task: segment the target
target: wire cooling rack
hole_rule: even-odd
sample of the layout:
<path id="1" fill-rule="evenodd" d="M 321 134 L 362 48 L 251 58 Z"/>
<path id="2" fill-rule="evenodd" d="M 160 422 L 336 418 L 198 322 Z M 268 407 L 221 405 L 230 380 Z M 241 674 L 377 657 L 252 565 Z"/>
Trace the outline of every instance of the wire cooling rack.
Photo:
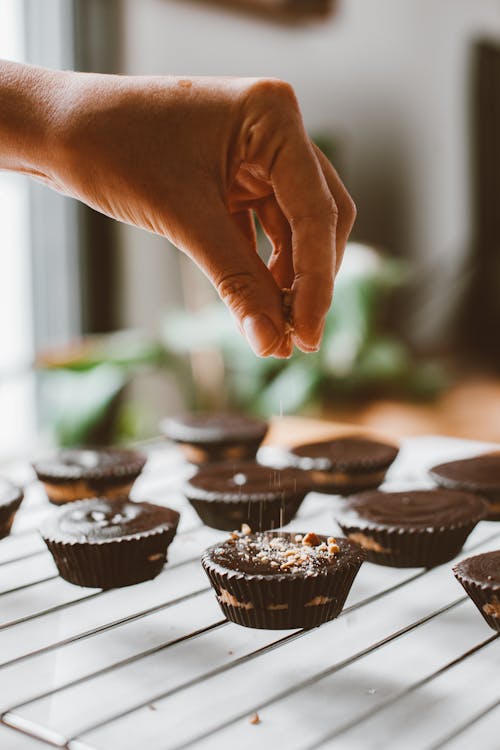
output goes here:
<path id="1" fill-rule="evenodd" d="M 0 750 L 35 750 L 52 746 L 81 750 L 161 750 L 187 748 L 266 748 L 306 749 L 330 747 L 352 750 L 470 749 L 471 742 L 485 750 L 500 749 L 500 643 L 452 576 L 450 563 L 428 571 L 420 569 L 392 569 L 364 563 L 339 619 L 310 631 L 262 631 L 243 628 L 224 620 L 198 560 L 202 549 L 227 535 L 202 526 L 178 490 L 186 471 L 174 450 L 160 443 L 151 445 L 146 470 L 134 487 L 133 497 L 171 506 L 183 513 L 178 533 L 169 551 L 169 563 L 153 582 L 106 592 L 75 587 L 59 578 L 51 558 L 37 532 L 40 521 L 51 509 L 26 465 L 4 467 L 3 473 L 27 484 L 25 501 L 17 516 L 12 535 L 0 544 Z M 407 439 L 385 485 L 392 489 L 428 486 L 426 469 L 435 463 L 481 452 L 487 445 L 436 437 Z M 290 528 L 336 534 L 331 512 L 336 498 L 311 493 Z M 500 548 L 500 523 L 483 522 L 473 531 L 461 556 Z"/>

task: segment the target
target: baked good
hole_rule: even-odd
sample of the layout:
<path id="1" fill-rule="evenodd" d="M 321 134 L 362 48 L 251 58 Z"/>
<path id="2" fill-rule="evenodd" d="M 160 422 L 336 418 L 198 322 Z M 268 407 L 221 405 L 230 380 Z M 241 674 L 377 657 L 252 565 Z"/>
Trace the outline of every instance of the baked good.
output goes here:
<path id="1" fill-rule="evenodd" d="M 368 560 L 375 563 L 397 567 L 433 567 L 451 559 L 459 553 L 467 537 L 476 525 L 486 514 L 486 504 L 475 494 L 443 489 L 394 492 L 370 491 L 351 497 L 344 508 L 337 513 L 337 520 L 346 536 L 360 544 L 366 551 Z"/>
<path id="2" fill-rule="evenodd" d="M 430 470 L 430 475 L 440 486 L 473 492 L 479 495 L 487 502 L 488 508 L 487 520 L 500 521 L 500 453 L 490 453 L 466 459 L 439 464 Z"/>
<path id="3" fill-rule="evenodd" d="M 220 606 L 225 616 L 233 622 L 249 627 L 270 629 L 311 628 L 333 619 L 340 613 L 365 554 L 357 544 L 346 539 L 321 536 L 310 532 L 302 534 L 279 532 L 267 532 L 252 534 L 247 528 L 246 533 L 233 533 L 227 541 L 209 548 L 202 556 L 202 564 L 214 589 Z"/>
<path id="4" fill-rule="evenodd" d="M 483 617 L 491 628 L 500 632 L 500 550 L 497 550 L 467 558 L 456 565 L 453 569 L 454 574 L 476 606 Z"/>
<path id="5" fill-rule="evenodd" d="M 239 528 L 245 523 L 257 531 L 276 528 L 287 524 L 295 515 L 310 487 L 307 473 L 290 468 L 281 470 L 261 465 L 255 462 L 227 462 L 201 466 L 198 471 L 184 486 L 184 494 L 205 524 L 214 528 L 230 531 Z"/>
<path id="6" fill-rule="evenodd" d="M 154 578 L 159 574 L 166 561 L 167 549 L 175 535 L 179 519 L 179 513 L 172 509 L 148 503 L 136 503 L 126 499 L 96 498 L 74 502 L 61 509 L 45 522 L 41 529 L 42 536 L 53 557 L 59 572 L 63 578 L 76 585 L 106 589 L 127 586 Z"/>
<path id="7" fill-rule="evenodd" d="M 0 539 L 9 535 L 15 515 L 23 499 L 23 494 L 22 490 L 15 486 L 10 482 L 0 477 Z"/>
<path id="8" fill-rule="evenodd" d="M 330 440 L 300 445 L 290 450 L 290 457 L 292 465 L 298 468 L 310 471 L 316 491 L 346 495 L 368 488 L 377 488 L 384 480 L 387 470 L 398 454 L 398 448 L 393 445 L 362 437 L 347 436 Z"/>
<path id="9" fill-rule="evenodd" d="M 141 472 L 146 462 L 146 456 L 138 451 L 118 448 L 102 448 L 91 449 L 84 448 L 80 449 L 63 449 L 49 457 L 34 462 L 33 466 L 38 478 L 43 483 L 50 502 L 58 505 L 77 500 L 94 497 L 104 497 L 111 498 L 128 496 L 134 482 Z"/>
<path id="10" fill-rule="evenodd" d="M 229 460 L 237 460 L 255 458 L 257 451 L 267 432 L 268 424 L 262 420 L 235 413 L 194 413 L 174 416 L 166 418 L 160 423 L 160 428 L 166 437 L 178 444 L 187 460 L 195 464 L 199 464 Z"/>

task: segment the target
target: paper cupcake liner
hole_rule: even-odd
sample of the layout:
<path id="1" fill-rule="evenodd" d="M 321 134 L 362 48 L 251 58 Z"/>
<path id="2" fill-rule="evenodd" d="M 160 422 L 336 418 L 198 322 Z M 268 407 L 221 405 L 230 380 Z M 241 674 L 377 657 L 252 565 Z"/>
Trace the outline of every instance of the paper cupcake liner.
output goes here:
<path id="1" fill-rule="evenodd" d="M 361 563 L 350 562 L 337 570 L 314 576 L 306 576 L 298 574 L 267 576 L 247 574 L 232 570 L 226 570 L 211 562 L 206 552 L 202 559 L 202 564 L 216 594 L 219 605 L 224 615 L 233 622 L 246 627 L 265 629 L 286 629 L 313 628 L 339 616 Z"/>
<path id="2" fill-rule="evenodd" d="M 461 575 L 455 568 L 453 571 L 457 580 L 462 586 L 479 611 L 482 617 L 493 630 L 500 632 L 500 592 L 489 589 L 484 585 L 476 584 L 468 578 Z M 492 615 L 492 608 L 498 604 L 498 616 Z"/>
<path id="3" fill-rule="evenodd" d="M 431 568 L 451 560 L 460 552 L 467 538 L 476 525 L 478 520 L 452 528 L 437 528 L 433 530 L 409 529 L 400 528 L 366 527 L 344 524 L 339 520 L 339 525 L 346 536 L 362 546 L 370 562 L 393 567 L 418 567 Z"/>
<path id="4" fill-rule="evenodd" d="M 9 535 L 14 519 L 16 513 L 23 499 L 23 493 L 19 490 L 19 495 L 10 502 L 0 505 L 0 539 L 1 539 Z"/>
<path id="5" fill-rule="evenodd" d="M 258 501 L 250 500 L 235 501 L 231 500 L 206 500 L 198 498 L 187 498 L 198 514 L 200 518 L 207 526 L 221 530 L 231 531 L 240 529 L 243 524 L 247 524 L 254 531 L 262 531 L 276 529 L 289 523 L 295 516 L 304 498 L 303 494 L 283 499 L 280 497 Z"/>
<path id="6" fill-rule="evenodd" d="M 176 528 L 160 529 L 140 535 L 102 542 L 65 542 L 43 537 L 46 544 L 53 557 L 61 577 L 70 582 L 80 586 L 104 589 L 118 588 L 142 582 L 156 577 L 161 571 L 167 559 L 167 548 L 175 536 Z"/>

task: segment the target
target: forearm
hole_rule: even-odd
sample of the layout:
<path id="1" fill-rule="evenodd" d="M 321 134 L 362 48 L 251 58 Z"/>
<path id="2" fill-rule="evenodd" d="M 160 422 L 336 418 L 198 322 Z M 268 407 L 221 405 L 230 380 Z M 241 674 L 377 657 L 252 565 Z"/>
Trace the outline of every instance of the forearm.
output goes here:
<path id="1" fill-rule="evenodd" d="M 52 155 L 51 133 L 58 113 L 58 99 L 64 90 L 64 73 L 34 67 L 0 60 L 0 169 L 4 169 L 27 173 L 42 177 L 50 175 Z"/>

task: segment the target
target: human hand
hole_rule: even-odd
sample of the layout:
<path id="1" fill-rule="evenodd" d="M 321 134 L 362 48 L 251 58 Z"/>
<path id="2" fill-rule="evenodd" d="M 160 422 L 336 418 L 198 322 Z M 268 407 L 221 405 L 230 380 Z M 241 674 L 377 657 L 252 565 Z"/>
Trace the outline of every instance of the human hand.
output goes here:
<path id="1" fill-rule="evenodd" d="M 124 77 L 47 71 L 53 92 L 47 142 L 51 155 L 35 175 L 59 191 L 77 198 L 109 216 L 167 237 L 202 268 L 228 306 L 256 354 L 289 357 L 295 344 L 305 352 L 318 350 L 326 314 L 330 306 L 334 281 L 355 216 L 353 202 L 331 164 L 307 136 L 293 90 L 288 84 L 272 79 L 146 77 Z M 268 268 L 257 255 L 253 211 L 274 247 Z M 281 289 L 292 288 L 293 333 L 286 332 Z"/>

